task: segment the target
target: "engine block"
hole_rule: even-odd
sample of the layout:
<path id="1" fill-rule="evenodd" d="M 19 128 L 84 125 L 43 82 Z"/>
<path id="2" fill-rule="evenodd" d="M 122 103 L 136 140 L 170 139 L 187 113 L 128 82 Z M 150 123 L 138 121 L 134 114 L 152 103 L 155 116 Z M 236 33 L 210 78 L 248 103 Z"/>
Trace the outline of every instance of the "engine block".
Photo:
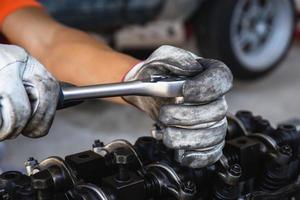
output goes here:
<path id="1" fill-rule="evenodd" d="M 181 166 L 176 160 L 176 152 L 164 146 L 162 142 L 151 137 L 140 137 L 133 145 L 124 140 L 116 140 L 106 145 L 98 140 L 94 142 L 93 149 L 67 156 L 63 159 L 58 157 L 51 157 L 39 162 L 30 157 L 25 164 L 26 174 L 15 171 L 4 172 L 0 177 L 0 199 L 5 200 L 156 200 L 160 199 L 167 200 L 200 200 L 205 199 L 228 200 L 243 199 L 247 200 L 272 199 L 284 200 L 295 199 L 300 199 L 300 166 L 299 159 L 300 133 L 293 125 L 283 124 L 274 129 L 268 121 L 247 111 L 240 111 L 234 116 L 228 116 L 229 124 L 223 156 L 218 162 L 211 166 L 199 169 L 193 169 Z"/>

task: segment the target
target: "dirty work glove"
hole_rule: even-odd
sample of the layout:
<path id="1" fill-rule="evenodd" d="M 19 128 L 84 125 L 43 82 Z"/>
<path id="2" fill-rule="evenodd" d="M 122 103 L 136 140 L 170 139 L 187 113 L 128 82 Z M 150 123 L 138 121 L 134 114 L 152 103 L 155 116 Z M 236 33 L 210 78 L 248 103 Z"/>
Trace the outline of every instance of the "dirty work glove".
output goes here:
<path id="1" fill-rule="evenodd" d="M 225 93 L 231 89 L 233 78 L 231 72 L 226 65 L 219 61 L 215 60 L 201 58 L 185 50 L 169 46 L 163 46 L 158 49 L 145 61 L 137 65 L 125 76 L 124 81 L 129 81 L 145 79 L 149 79 L 151 75 L 184 76 L 187 80 L 183 87 L 183 95 L 184 103 L 179 103 L 173 98 L 166 99 L 154 97 L 147 97 L 133 96 L 123 97 L 126 101 L 134 105 L 148 114 L 161 125 L 163 135 L 162 138 L 165 145 L 170 148 L 179 150 L 177 160 L 183 165 L 195 168 L 203 167 L 211 164 L 215 162 L 221 157 L 227 128 L 227 122 L 226 117 L 227 105 L 224 96 Z"/>
<path id="2" fill-rule="evenodd" d="M 22 48 L 11 45 L 0 45 L 0 140 L 11 139 L 16 137 L 21 133 L 26 136 L 34 138 L 43 136 L 47 134 L 53 119 L 58 99 L 59 89 L 59 84 L 47 70 L 35 59 L 26 53 Z"/>

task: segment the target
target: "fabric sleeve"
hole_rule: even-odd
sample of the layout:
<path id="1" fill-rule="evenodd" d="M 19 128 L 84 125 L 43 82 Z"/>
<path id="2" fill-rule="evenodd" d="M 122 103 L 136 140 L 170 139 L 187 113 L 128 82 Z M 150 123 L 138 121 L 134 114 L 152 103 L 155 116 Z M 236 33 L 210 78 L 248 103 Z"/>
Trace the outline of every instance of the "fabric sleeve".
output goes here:
<path id="1" fill-rule="evenodd" d="M 33 0 L 0 0 L 0 27 L 1 27 L 6 17 L 17 10 L 26 7 L 43 7 L 37 1 Z"/>

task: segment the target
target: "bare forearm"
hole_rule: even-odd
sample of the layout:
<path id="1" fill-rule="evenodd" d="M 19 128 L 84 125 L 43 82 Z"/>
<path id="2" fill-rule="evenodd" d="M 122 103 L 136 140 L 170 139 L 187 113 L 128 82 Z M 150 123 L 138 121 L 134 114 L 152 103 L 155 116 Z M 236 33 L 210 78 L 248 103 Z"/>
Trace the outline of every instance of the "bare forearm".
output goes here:
<path id="1" fill-rule="evenodd" d="M 41 10 L 37 8 L 26 8 L 18 11 L 7 17 L 3 25 L 2 30 L 8 39 L 13 43 L 21 46 L 42 62 L 59 80 L 69 82 L 78 85 L 85 85 L 98 83 L 119 82 L 124 74 L 134 65 L 140 61 L 129 56 L 116 52 L 104 44 L 96 40 L 85 33 L 74 29 L 63 26 L 53 20 Z"/>

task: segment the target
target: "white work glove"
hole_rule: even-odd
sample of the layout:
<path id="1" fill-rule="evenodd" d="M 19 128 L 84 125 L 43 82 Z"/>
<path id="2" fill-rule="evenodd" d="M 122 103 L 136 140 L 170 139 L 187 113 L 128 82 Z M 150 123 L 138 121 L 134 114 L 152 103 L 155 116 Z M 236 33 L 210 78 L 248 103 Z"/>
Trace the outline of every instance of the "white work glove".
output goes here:
<path id="1" fill-rule="evenodd" d="M 153 75 L 165 75 L 173 77 L 185 76 L 187 80 L 183 87 L 184 104 L 179 104 L 175 103 L 175 98 L 170 98 L 166 99 L 154 97 L 147 97 L 133 96 L 123 97 L 126 101 L 134 105 L 147 113 L 162 126 L 163 140 L 164 144 L 170 148 L 175 149 L 184 149 L 184 151 L 179 159 L 182 164 L 193 168 L 203 167 L 211 164 L 215 162 L 221 157 L 227 129 L 227 122 L 226 118 L 227 106 L 224 96 L 225 93 L 231 89 L 233 78 L 230 70 L 225 64 L 219 61 L 215 60 L 201 58 L 185 50 L 169 46 L 163 46 L 158 49 L 145 61 L 137 65 L 125 76 L 124 81 L 131 81 L 135 80 L 148 79 Z M 205 153 L 194 153 L 201 148 Z"/>
<path id="2" fill-rule="evenodd" d="M 23 49 L 19 47 L 11 45 L 0 45 L 0 140 L 11 139 L 16 137 L 20 134 L 33 138 L 41 137 L 47 134 L 52 123 L 56 109 L 59 93 L 59 84 L 55 79 L 36 59 L 32 57 Z"/>

